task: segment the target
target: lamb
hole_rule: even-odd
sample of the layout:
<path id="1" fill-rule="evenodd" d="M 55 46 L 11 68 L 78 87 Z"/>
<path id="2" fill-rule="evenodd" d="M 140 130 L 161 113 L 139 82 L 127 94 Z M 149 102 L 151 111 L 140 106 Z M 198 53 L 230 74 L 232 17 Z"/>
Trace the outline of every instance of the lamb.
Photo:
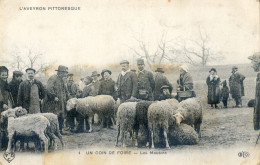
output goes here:
<path id="1" fill-rule="evenodd" d="M 9 112 L 5 112 L 7 113 L 2 113 L 3 117 L 7 117 L 8 119 L 8 126 L 7 128 L 9 141 L 8 142 L 8 146 L 6 152 L 10 153 L 10 152 L 12 149 L 13 140 L 15 137 L 16 136 L 24 136 L 29 137 L 38 136 L 40 139 L 44 144 L 44 148 L 45 152 L 48 152 L 48 139 L 45 135 L 48 127 L 50 127 L 50 123 L 47 118 L 41 115 L 37 114 L 32 114 L 26 115 L 16 118 L 16 116 Z"/>
<path id="2" fill-rule="evenodd" d="M 179 127 L 169 127 L 169 143 L 172 145 L 191 145 L 198 144 L 199 138 L 197 132 L 190 126 L 186 124 L 181 123 Z"/>
<path id="3" fill-rule="evenodd" d="M 200 137 L 200 126 L 202 122 L 202 110 L 203 108 L 201 103 L 199 99 L 195 98 L 190 98 L 180 102 L 177 112 L 174 116 L 176 120 L 176 124 L 179 125 L 181 124 L 179 123 L 184 123 L 194 127 L 195 131 L 199 134 Z"/>
<path id="4" fill-rule="evenodd" d="M 154 148 L 154 136 L 156 131 L 162 129 L 163 131 L 164 138 L 165 140 L 166 148 L 170 148 L 168 141 L 167 135 L 169 126 L 174 125 L 175 121 L 175 117 L 173 116 L 175 113 L 178 107 L 179 102 L 175 99 L 167 99 L 169 100 L 165 100 L 157 102 L 156 102 L 150 105 L 148 109 L 148 127 L 150 132 L 151 138 L 151 148 Z"/>
<path id="5" fill-rule="evenodd" d="M 122 148 L 123 147 L 127 146 L 126 145 L 125 143 L 126 135 L 127 132 L 130 132 L 130 136 L 132 137 L 132 133 L 134 126 L 136 118 L 136 102 L 124 102 L 126 103 L 122 103 L 118 108 L 117 115 L 117 135 L 116 142 L 115 146 L 118 146 L 118 140 L 121 133 Z"/>
<path id="6" fill-rule="evenodd" d="M 112 96 L 106 95 L 100 95 L 96 96 L 90 96 L 83 98 L 79 99 L 73 98 L 67 101 L 66 110 L 69 111 L 76 107 L 76 111 L 84 117 L 88 117 L 88 121 L 90 128 L 88 132 L 92 132 L 92 119 L 95 113 L 97 113 L 101 119 L 101 128 L 103 125 L 103 123 L 105 119 L 111 119 L 114 125 L 113 119 L 115 102 Z M 107 122 L 110 120 L 106 120 Z"/>

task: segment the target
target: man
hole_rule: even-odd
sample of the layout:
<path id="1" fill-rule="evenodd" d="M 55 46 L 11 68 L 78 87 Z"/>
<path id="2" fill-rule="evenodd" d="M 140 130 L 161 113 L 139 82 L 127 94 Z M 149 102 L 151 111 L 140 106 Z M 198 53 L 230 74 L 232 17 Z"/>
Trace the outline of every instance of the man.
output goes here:
<path id="1" fill-rule="evenodd" d="M 20 71 L 14 71 L 13 73 L 13 77 L 10 83 L 9 82 L 10 91 L 14 101 L 14 107 L 17 107 L 17 99 L 19 86 L 22 81 L 22 79 L 23 73 Z"/>
<path id="2" fill-rule="evenodd" d="M 92 91 L 94 91 L 94 87 L 92 83 L 93 81 L 92 77 L 88 76 L 84 79 L 85 86 L 82 93 L 82 97 L 81 95 L 82 98 L 90 96 L 94 96 L 97 94 Z"/>
<path id="3" fill-rule="evenodd" d="M 121 68 L 121 72 L 118 77 L 116 85 L 117 87 L 118 96 L 120 100 L 121 103 L 125 102 L 128 99 L 135 99 L 137 96 L 137 78 L 136 74 L 131 71 L 130 72 L 129 65 L 129 61 L 125 60 L 124 60 L 120 62 Z"/>
<path id="4" fill-rule="evenodd" d="M 93 71 L 91 76 L 93 80 L 92 82 L 93 88 L 92 92 L 92 96 L 94 96 L 98 95 L 99 90 L 100 82 L 98 78 L 98 77 L 101 75 L 96 72 L 98 71 Z"/>
<path id="5" fill-rule="evenodd" d="M 138 91 L 137 95 L 137 99 L 148 100 L 152 101 L 153 99 L 153 93 L 155 84 L 154 80 L 153 75 L 152 73 L 144 69 L 145 64 L 143 59 L 137 59 L 138 73 L 137 71 L 138 84 L 138 88 L 137 86 Z"/>
<path id="6" fill-rule="evenodd" d="M 161 93 L 158 100 L 161 101 L 159 100 L 164 100 L 174 98 L 171 94 L 172 90 L 172 88 L 171 87 L 167 85 L 163 85 L 160 90 Z"/>
<path id="7" fill-rule="evenodd" d="M 69 74 L 68 75 L 68 79 L 67 77 L 68 81 L 67 85 L 68 91 L 69 93 L 72 98 L 76 98 L 80 97 L 81 92 L 80 91 L 78 85 L 74 82 L 73 78 L 73 74 L 71 73 Z M 69 127 L 71 132 L 73 131 L 75 126 L 75 121 L 74 123 L 75 118 L 77 115 L 76 109 L 74 109 L 72 110 L 67 112 L 67 123 Z"/>
<path id="8" fill-rule="evenodd" d="M 100 81 L 99 93 L 97 94 L 102 95 L 108 95 L 113 96 L 116 101 L 115 83 L 115 81 L 113 81 L 110 77 L 112 73 L 110 70 L 106 69 L 104 69 L 103 71 L 102 69 L 101 76 L 102 74 L 102 79 Z"/>
<path id="9" fill-rule="evenodd" d="M 19 86 L 18 94 L 17 103 L 18 106 L 22 106 L 24 108 L 31 114 L 39 113 L 42 111 L 40 110 L 41 106 L 40 104 L 41 100 L 45 97 L 45 90 L 42 83 L 38 80 L 34 78 L 35 76 L 35 69 L 31 68 L 27 68 L 26 70 L 27 80 L 23 81 Z"/>
<path id="10" fill-rule="evenodd" d="M 172 85 L 171 85 L 166 77 L 166 76 L 163 75 L 164 71 L 163 68 L 157 68 L 155 71 L 156 73 L 154 78 L 155 80 L 154 98 L 154 100 L 159 100 L 161 95 L 161 88 L 166 85 L 169 86 L 169 90 L 171 94 L 172 89 Z"/>
<path id="11" fill-rule="evenodd" d="M 232 69 L 232 74 L 229 79 L 230 92 L 232 96 L 233 99 L 235 99 L 236 105 L 236 107 L 242 107 L 242 101 L 241 97 L 244 96 L 244 89 L 243 82 L 245 78 L 245 76 L 239 73 L 238 74 L 238 69 L 235 65 Z"/>
<path id="12" fill-rule="evenodd" d="M 57 74 L 50 77 L 47 82 L 47 97 L 44 110 L 46 112 L 48 112 L 56 114 L 58 117 L 59 124 L 59 128 L 62 134 L 64 133 L 62 131 L 64 120 L 65 119 L 67 114 L 66 109 L 66 103 L 67 101 L 70 97 L 70 95 L 68 91 L 65 82 L 66 84 L 66 80 L 68 73 L 68 67 L 61 65 L 58 67 L 57 73 Z"/>

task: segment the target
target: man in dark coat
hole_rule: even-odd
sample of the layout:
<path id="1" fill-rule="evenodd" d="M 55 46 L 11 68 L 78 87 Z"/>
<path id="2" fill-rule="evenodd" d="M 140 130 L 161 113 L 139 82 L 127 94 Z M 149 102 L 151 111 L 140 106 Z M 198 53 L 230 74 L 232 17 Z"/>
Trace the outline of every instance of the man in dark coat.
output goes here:
<path id="1" fill-rule="evenodd" d="M 45 96 L 45 90 L 42 83 L 38 80 L 34 78 L 35 76 L 35 70 L 32 68 L 27 68 L 26 71 L 27 76 L 27 80 L 23 81 L 20 85 L 19 87 L 18 94 L 17 105 L 20 106 L 21 106 L 27 110 L 30 114 L 38 113 L 42 112 L 40 110 L 41 105 L 40 104 L 40 100 L 42 100 Z"/>
<path id="2" fill-rule="evenodd" d="M 180 68 L 180 77 L 177 81 L 177 82 L 179 86 L 179 90 L 182 91 L 192 90 L 193 88 L 193 81 L 192 77 L 188 71 L 188 67 L 186 65 L 182 65 Z"/>
<path id="3" fill-rule="evenodd" d="M 101 95 L 108 95 L 113 96 L 113 97 L 116 101 L 117 97 L 116 99 L 115 81 L 113 81 L 110 77 L 110 75 L 113 73 L 109 70 L 107 69 L 103 69 L 105 70 L 102 70 L 101 75 L 102 75 L 102 79 L 100 81 L 99 91 L 98 94 Z"/>
<path id="4" fill-rule="evenodd" d="M 98 78 L 98 77 L 101 75 L 96 72 L 98 71 L 93 71 L 91 76 L 93 80 L 92 83 L 93 88 L 92 92 L 92 96 L 94 96 L 98 95 L 100 84 L 100 82 Z"/>
<path id="5" fill-rule="evenodd" d="M 234 98 L 236 102 L 236 107 L 242 107 L 242 101 L 241 97 L 244 96 L 244 89 L 243 82 L 245 78 L 245 76 L 238 72 L 238 69 L 235 65 L 232 69 L 232 74 L 229 79 L 230 92 L 232 96 L 233 100 Z"/>
<path id="6" fill-rule="evenodd" d="M 14 107 L 17 107 L 17 99 L 19 86 L 22 81 L 22 77 L 23 73 L 20 71 L 14 71 L 13 73 L 13 77 L 10 83 L 9 84 L 10 89 L 14 102 Z"/>
<path id="7" fill-rule="evenodd" d="M 8 74 L 8 69 L 4 66 L 0 66 L 0 112 L 2 112 L 7 109 L 13 107 L 14 103 L 12 96 L 10 92 L 11 91 L 9 86 L 7 82 Z"/>
<path id="8" fill-rule="evenodd" d="M 118 77 L 116 85 L 117 89 L 118 95 L 119 98 L 121 103 L 125 102 L 128 99 L 135 99 L 137 96 L 137 78 L 136 74 L 131 71 L 130 72 L 129 66 L 129 62 L 126 60 L 124 60 L 120 62 L 121 68 L 121 72 Z"/>
<path id="9" fill-rule="evenodd" d="M 66 84 L 66 80 L 68 73 L 68 68 L 65 66 L 60 65 L 58 68 L 57 73 L 57 74 L 50 77 L 47 82 L 47 88 L 46 86 L 47 93 L 47 97 L 46 101 L 44 105 L 44 111 L 56 114 L 58 116 L 59 126 L 59 128 L 62 133 L 63 124 L 67 114 L 66 107 L 66 103 L 67 101 L 70 97 L 70 95 L 68 91 L 65 82 Z"/>
<path id="10" fill-rule="evenodd" d="M 164 71 L 163 68 L 157 68 L 155 71 L 156 73 L 154 77 L 155 84 L 154 93 L 154 100 L 158 100 L 160 99 L 161 91 L 161 87 L 165 85 L 169 86 L 171 92 L 172 90 L 172 85 L 171 85 L 166 77 L 166 76 L 163 75 Z"/>
<path id="11" fill-rule="evenodd" d="M 137 91 L 138 89 L 137 95 L 137 99 L 148 100 L 152 101 L 153 99 L 153 93 L 155 84 L 154 80 L 153 75 L 151 72 L 144 69 L 145 64 L 143 59 L 137 59 L 138 72 L 137 73 L 138 82 Z"/>

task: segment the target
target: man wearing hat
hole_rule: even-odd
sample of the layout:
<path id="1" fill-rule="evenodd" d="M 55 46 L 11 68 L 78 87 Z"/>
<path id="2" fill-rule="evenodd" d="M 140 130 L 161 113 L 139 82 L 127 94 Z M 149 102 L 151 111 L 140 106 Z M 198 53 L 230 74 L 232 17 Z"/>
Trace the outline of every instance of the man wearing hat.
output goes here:
<path id="1" fill-rule="evenodd" d="M 98 77 L 101 75 L 96 72 L 98 71 L 93 71 L 91 76 L 93 80 L 92 83 L 93 88 L 92 92 L 93 96 L 99 95 L 98 94 L 99 90 L 100 82 L 98 78 Z"/>
<path id="2" fill-rule="evenodd" d="M 125 102 L 128 99 L 133 99 L 137 97 L 137 77 L 135 73 L 131 71 L 130 72 L 129 65 L 129 61 L 125 60 L 124 60 L 120 62 L 121 70 L 121 72 L 118 77 L 116 85 L 117 89 L 118 97 L 119 98 L 121 103 Z"/>
<path id="3" fill-rule="evenodd" d="M 233 100 L 234 98 L 236 102 L 236 107 L 242 107 L 242 101 L 241 97 L 244 96 L 244 89 L 243 82 L 245 78 L 245 76 L 238 72 L 238 67 L 236 66 L 235 65 L 232 69 L 232 74 L 229 79 L 230 92 L 232 96 Z"/>
<path id="4" fill-rule="evenodd" d="M 138 87 L 137 99 L 148 100 L 153 100 L 153 93 L 155 84 L 154 80 L 153 75 L 151 72 L 144 69 L 145 64 L 143 59 L 137 59 L 138 73 L 137 71 L 138 85 L 137 89 Z"/>
<path id="5" fill-rule="evenodd" d="M 155 83 L 154 96 L 154 100 L 159 100 L 161 95 L 161 87 L 166 85 L 169 86 L 170 90 L 168 91 L 172 91 L 172 86 L 169 82 L 166 76 L 162 74 L 164 73 L 164 72 L 163 68 L 157 68 L 155 71 L 156 73 L 154 77 L 155 81 L 154 79 Z"/>
<path id="6" fill-rule="evenodd" d="M 10 83 L 9 82 L 10 91 L 14 101 L 14 107 L 17 107 L 17 99 L 19 86 L 22 81 L 22 79 L 23 73 L 20 71 L 14 71 L 13 73 L 13 77 Z"/>
<path id="7" fill-rule="evenodd" d="M 47 88 L 46 86 L 47 92 L 47 96 L 46 101 L 44 107 L 45 105 L 44 111 L 56 114 L 58 116 L 59 126 L 60 131 L 63 133 L 62 131 L 64 120 L 67 116 L 66 105 L 67 100 L 70 98 L 70 95 L 68 91 L 65 83 L 66 83 L 65 79 L 67 78 L 68 72 L 68 67 L 61 65 L 60 65 L 56 71 L 57 71 L 57 74 L 50 77 L 47 82 Z"/>
<path id="8" fill-rule="evenodd" d="M 41 108 L 40 104 L 41 100 L 45 97 L 45 90 L 42 83 L 38 80 L 34 78 L 35 76 L 35 69 L 31 68 L 27 68 L 26 71 L 27 79 L 20 84 L 19 87 L 18 93 L 17 104 L 18 106 L 22 106 L 24 108 L 31 114 L 39 113 L 41 112 L 40 109 Z"/>
<path id="9" fill-rule="evenodd" d="M 158 100 L 161 101 L 159 100 L 164 100 L 174 98 L 171 94 L 172 90 L 172 87 L 167 85 L 163 85 L 160 89 L 161 94 L 160 95 Z"/>

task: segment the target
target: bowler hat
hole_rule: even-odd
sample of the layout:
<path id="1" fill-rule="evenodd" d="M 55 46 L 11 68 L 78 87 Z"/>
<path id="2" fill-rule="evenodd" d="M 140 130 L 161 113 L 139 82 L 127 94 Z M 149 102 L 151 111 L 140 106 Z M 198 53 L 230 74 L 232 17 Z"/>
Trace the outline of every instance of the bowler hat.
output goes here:
<path id="1" fill-rule="evenodd" d="M 54 71 L 63 72 L 67 72 L 68 74 L 68 67 L 61 65 L 59 65 L 57 70 Z"/>
<path id="2" fill-rule="evenodd" d="M 137 60 L 137 65 L 143 65 L 144 64 L 144 60 L 140 58 L 138 59 Z"/>
<path id="3" fill-rule="evenodd" d="M 91 77 L 95 76 L 99 76 L 101 75 L 96 72 L 98 71 L 93 71 Z"/>
<path id="4" fill-rule="evenodd" d="M 212 71 L 217 72 L 215 68 L 211 68 L 209 71 L 210 73 Z"/>
<path id="5" fill-rule="evenodd" d="M 129 64 L 129 61 L 125 60 L 122 60 L 120 63 L 120 65 L 125 64 Z"/>
<path id="6" fill-rule="evenodd" d="M 0 73 L 4 71 L 8 72 L 8 69 L 4 66 L 0 66 Z"/>
<path id="7" fill-rule="evenodd" d="M 13 76 L 22 76 L 24 74 L 20 71 L 13 71 Z"/>
<path id="8" fill-rule="evenodd" d="M 106 71 L 107 72 L 111 75 L 113 73 L 111 71 L 107 69 L 103 69 L 101 73 L 102 77 Z"/>
<path id="9" fill-rule="evenodd" d="M 163 68 L 158 68 L 154 71 L 157 72 L 159 72 L 164 73 L 164 72 Z"/>
<path id="10" fill-rule="evenodd" d="M 35 74 L 36 70 L 32 68 L 28 68 L 24 71 L 28 72 L 26 71 L 32 70 Z"/>
<path id="11" fill-rule="evenodd" d="M 163 90 L 164 89 L 169 89 L 169 90 L 171 94 L 172 88 L 171 87 L 167 85 L 163 85 L 160 89 L 161 93 Z"/>

